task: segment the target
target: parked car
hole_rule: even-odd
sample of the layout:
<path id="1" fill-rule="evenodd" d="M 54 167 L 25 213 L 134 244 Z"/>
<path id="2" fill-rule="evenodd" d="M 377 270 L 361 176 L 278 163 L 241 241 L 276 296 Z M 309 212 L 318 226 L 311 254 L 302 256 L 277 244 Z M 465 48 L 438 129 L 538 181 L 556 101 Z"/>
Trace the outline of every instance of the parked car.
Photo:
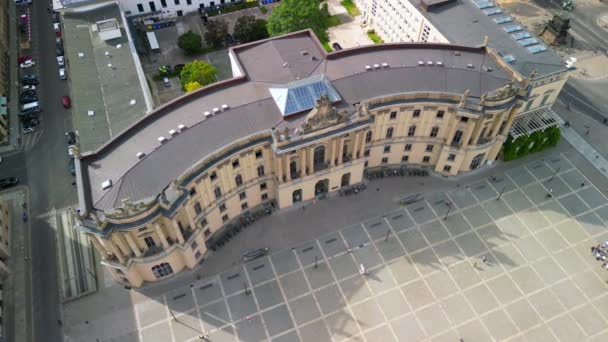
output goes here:
<path id="1" fill-rule="evenodd" d="M 21 92 L 20 96 L 36 96 L 36 91 L 34 90 L 25 90 Z"/>
<path id="2" fill-rule="evenodd" d="M 21 56 L 18 58 L 18 62 L 19 64 L 24 63 L 24 62 L 29 60 L 33 60 L 33 57 L 28 55 L 29 56 Z"/>
<path id="3" fill-rule="evenodd" d="M 66 95 L 67 96 L 62 96 L 61 102 L 62 102 L 63 107 L 67 109 L 71 107 L 71 101 L 70 97 Z"/>
<path id="4" fill-rule="evenodd" d="M 66 80 L 67 78 L 66 72 L 65 68 L 60 68 L 59 71 L 59 78 L 62 80 Z"/>
<path id="5" fill-rule="evenodd" d="M 39 101 L 36 95 L 27 95 L 25 96 L 20 96 L 20 104 L 25 104 L 35 102 Z"/>
<path id="6" fill-rule="evenodd" d="M 182 70 L 185 65 L 186 64 L 178 64 L 174 66 L 174 70 L 179 76 L 179 72 L 180 74 Z"/>
<path id="7" fill-rule="evenodd" d="M 18 178 L 14 177 L 8 177 L 10 178 L 6 178 L 0 179 L 0 189 L 6 189 L 14 186 L 18 184 L 19 182 Z"/>
<path id="8" fill-rule="evenodd" d="M 163 80 L 164 86 L 167 87 L 171 87 L 171 82 L 168 77 L 164 77 Z"/>
<path id="9" fill-rule="evenodd" d="M 22 90 L 25 91 L 32 91 L 36 90 L 36 86 L 34 85 L 26 85 L 22 87 Z"/>
<path id="10" fill-rule="evenodd" d="M 22 84 L 27 85 L 38 85 L 39 83 L 40 82 L 36 79 L 23 79 L 22 82 Z"/>
<path id="11" fill-rule="evenodd" d="M 248 262 L 264 256 L 269 253 L 268 252 L 268 248 L 262 248 L 254 250 L 253 250 L 246 253 L 242 256 L 242 261 L 244 262 Z"/>
<path id="12" fill-rule="evenodd" d="M 61 37 L 56 37 L 56 46 L 59 47 L 63 48 L 63 42 Z"/>
<path id="13" fill-rule="evenodd" d="M 22 80 L 38 80 L 38 76 L 34 74 L 27 74 L 22 76 Z"/>
<path id="14" fill-rule="evenodd" d="M 342 50 L 342 48 L 340 44 L 336 42 L 332 44 L 333 49 L 336 51 Z"/>
<path id="15" fill-rule="evenodd" d="M 69 160 L 68 169 L 70 173 L 72 176 L 76 176 L 76 175 L 75 158 L 70 158 Z"/>
<path id="16" fill-rule="evenodd" d="M 35 61 L 31 60 L 27 60 L 22 63 L 20 63 L 20 68 L 23 69 L 29 68 L 35 65 Z"/>
<path id="17" fill-rule="evenodd" d="M 24 6 L 28 5 L 32 3 L 32 0 L 15 0 L 15 4 L 18 6 Z"/>
<path id="18" fill-rule="evenodd" d="M 60 16 L 59 12 L 53 11 L 52 14 L 53 19 L 53 23 L 59 23 L 60 21 Z"/>
<path id="19" fill-rule="evenodd" d="M 57 22 L 58 23 L 53 23 L 53 27 L 56 34 L 56 38 L 57 37 L 60 39 L 59 37 L 61 37 L 61 28 L 59 23 Z"/>
<path id="20" fill-rule="evenodd" d="M 58 66 L 63 67 L 65 64 L 65 60 L 64 56 L 56 56 L 57 60 Z"/>
<path id="21" fill-rule="evenodd" d="M 77 141 L 77 138 L 75 132 L 71 131 L 65 133 L 66 137 L 66 142 L 68 146 L 72 146 L 76 145 Z"/>
<path id="22" fill-rule="evenodd" d="M 63 46 L 58 46 L 56 49 L 56 55 L 58 56 L 62 56 L 64 55 L 64 51 Z"/>

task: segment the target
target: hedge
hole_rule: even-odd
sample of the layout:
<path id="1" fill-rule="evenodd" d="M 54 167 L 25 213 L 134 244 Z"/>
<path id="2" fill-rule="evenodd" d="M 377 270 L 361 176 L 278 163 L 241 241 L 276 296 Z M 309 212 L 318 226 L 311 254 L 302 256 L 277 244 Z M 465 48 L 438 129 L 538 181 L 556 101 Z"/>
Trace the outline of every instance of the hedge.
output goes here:
<path id="1" fill-rule="evenodd" d="M 559 127 L 557 126 L 547 127 L 545 130 L 535 132 L 529 135 L 524 135 L 514 139 L 510 134 L 503 146 L 502 154 L 505 161 L 508 161 L 520 158 L 532 153 L 535 153 L 556 145 L 559 141 L 561 136 Z"/>

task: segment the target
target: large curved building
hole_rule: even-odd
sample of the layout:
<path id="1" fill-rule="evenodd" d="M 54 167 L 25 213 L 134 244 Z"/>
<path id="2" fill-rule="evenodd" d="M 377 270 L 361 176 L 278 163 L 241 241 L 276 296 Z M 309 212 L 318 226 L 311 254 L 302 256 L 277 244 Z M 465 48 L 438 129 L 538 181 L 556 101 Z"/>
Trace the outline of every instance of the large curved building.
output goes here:
<path id="1" fill-rule="evenodd" d="M 496 159 L 502 145 L 514 124 L 527 132 L 556 124 L 556 119 L 549 109 L 567 76 L 561 64 L 524 75 L 487 46 L 469 47 L 440 44 L 392 44 L 368 46 L 327 53 L 309 30 L 231 48 L 230 55 L 234 77 L 179 98 L 145 117 L 96 151 L 78 156 L 77 169 L 80 206 L 78 227 L 88 235 L 116 281 L 133 287 L 167 278 L 181 270 L 194 268 L 225 233 L 238 226 L 243 218 L 267 207 L 287 208 L 362 182 L 364 173 L 383 167 L 423 167 L 446 176 L 470 171 Z"/>

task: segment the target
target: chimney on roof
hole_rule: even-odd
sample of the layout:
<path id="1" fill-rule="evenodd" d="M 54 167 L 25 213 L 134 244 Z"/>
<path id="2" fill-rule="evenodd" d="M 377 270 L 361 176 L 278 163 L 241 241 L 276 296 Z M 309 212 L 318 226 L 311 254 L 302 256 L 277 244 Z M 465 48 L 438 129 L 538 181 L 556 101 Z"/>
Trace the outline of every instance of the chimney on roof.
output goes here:
<path id="1" fill-rule="evenodd" d="M 308 55 L 308 52 L 305 50 L 304 50 L 300 52 L 302 53 L 300 54 L 304 55 Z"/>
<path id="2" fill-rule="evenodd" d="M 186 130 L 187 128 L 188 127 L 183 124 L 179 124 L 177 127 L 180 133 L 181 132 L 182 132 Z"/>
<path id="3" fill-rule="evenodd" d="M 146 154 L 142 152 L 138 152 L 136 155 L 138 159 L 142 159 Z"/>
<path id="4" fill-rule="evenodd" d="M 103 182 L 102 181 L 101 187 L 102 185 L 102 190 L 106 190 L 110 188 L 111 186 L 112 188 L 112 180 L 110 179 L 108 180 L 107 180 Z"/>
<path id="5" fill-rule="evenodd" d="M 176 136 L 178 133 L 176 130 L 172 129 L 171 131 L 170 129 L 168 133 L 172 136 Z"/>
<path id="6" fill-rule="evenodd" d="M 157 138 L 158 141 L 162 144 L 163 144 L 168 141 L 168 139 L 162 136 L 161 136 Z"/>
<path id="7" fill-rule="evenodd" d="M 221 106 L 222 110 L 223 111 L 227 111 L 230 107 L 226 104 L 224 104 Z"/>

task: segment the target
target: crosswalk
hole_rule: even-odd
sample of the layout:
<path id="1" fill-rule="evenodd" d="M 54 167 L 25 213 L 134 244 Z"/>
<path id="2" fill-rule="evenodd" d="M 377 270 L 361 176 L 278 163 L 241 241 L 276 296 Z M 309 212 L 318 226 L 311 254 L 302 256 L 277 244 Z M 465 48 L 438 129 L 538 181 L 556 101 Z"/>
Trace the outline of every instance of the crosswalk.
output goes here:
<path id="1" fill-rule="evenodd" d="M 42 136 L 44 132 L 41 125 L 39 125 L 35 131 L 31 133 L 26 134 L 22 134 L 22 141 L 20 149 L 23 151 L 28 151 L 32 149 L 40 139 Z"/>

